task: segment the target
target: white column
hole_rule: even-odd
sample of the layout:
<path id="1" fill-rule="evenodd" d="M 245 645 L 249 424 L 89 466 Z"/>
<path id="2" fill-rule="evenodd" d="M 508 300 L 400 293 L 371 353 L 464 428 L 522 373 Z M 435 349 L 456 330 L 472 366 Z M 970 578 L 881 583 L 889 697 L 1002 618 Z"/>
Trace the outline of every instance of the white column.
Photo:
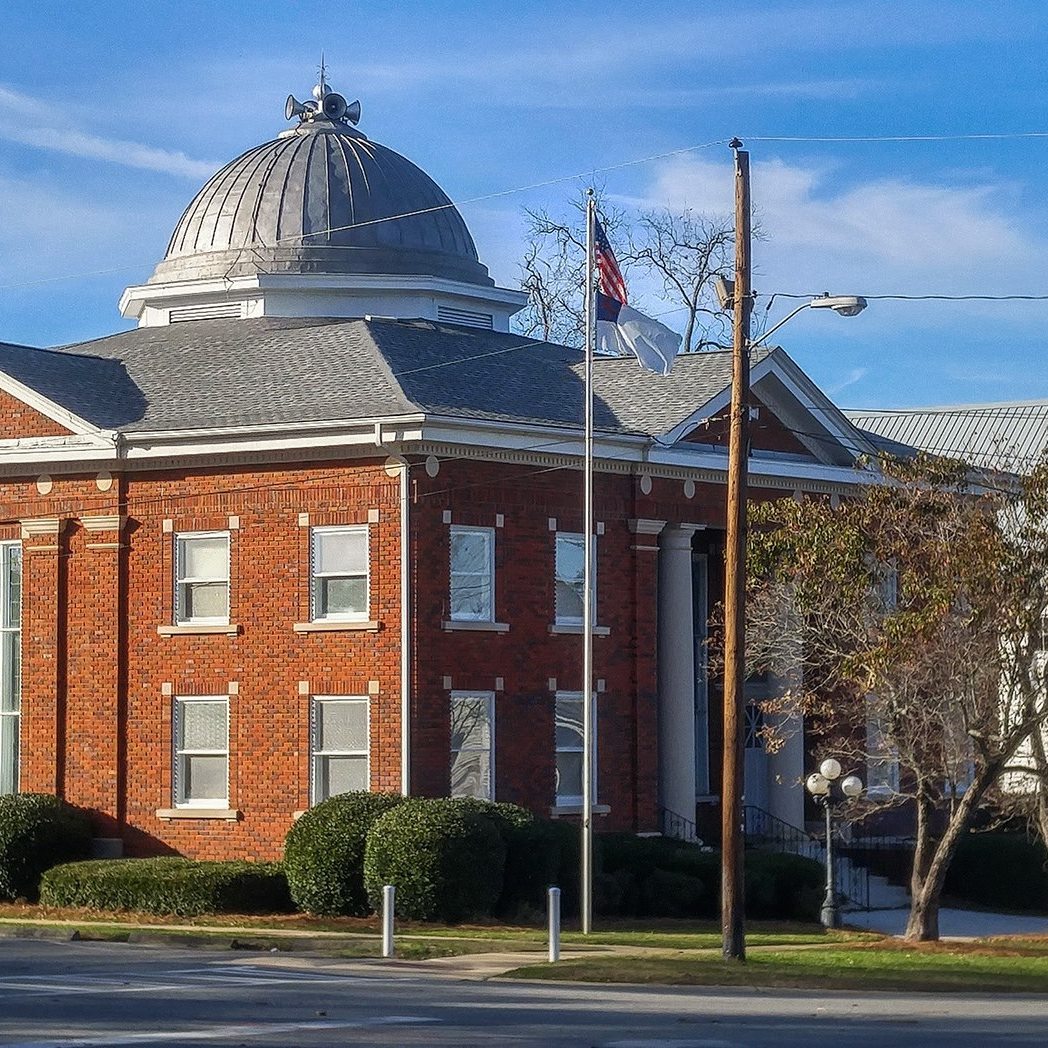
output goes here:
<path id="1" fill-rule="evenodd" d="M 689 525 L 666 526 L 660 537 L 658 584 L 658 682 L 659 800 L 662 807 L 693 822 L 695 818 L 696 779 L 695 770 L 695 717 L 694 698 L 695 676 L 693 608 L 692 538 L 696 528 Z"/>

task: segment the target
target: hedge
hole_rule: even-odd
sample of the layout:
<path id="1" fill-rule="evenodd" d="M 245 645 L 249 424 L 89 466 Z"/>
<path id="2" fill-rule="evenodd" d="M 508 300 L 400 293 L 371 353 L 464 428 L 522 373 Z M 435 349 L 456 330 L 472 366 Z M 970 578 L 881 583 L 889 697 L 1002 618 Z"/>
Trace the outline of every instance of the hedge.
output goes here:
<path id="1" fill-rule="evenodd" d="M 1042 843 L 1021 833 L 980 833 L 965 837 L 960 843 L 946 875 L 943 894 L 956 899 L 991 908 L 1014 910 L 1048 911 L 1048 854 Z"/>
<path id="2" fill-rule="evenodd" d="M 297 906 L 306 912 L 323 916 L 363 916 L 370 912 L 364 881 L 364 858 L 367 835 L 376 819 L 402 801 L 399 795 L 386 793 L 352 792 L 333 797 L 318 804 L 303 814 L 290 831 L 285 841 L 284 864 L 292 896 Z"/>
<path id="3" fill-rule="evenodd" d="M 105 910 L 125 910 L 186 917 L 217 913 L 272 913 L 293 911 L 293 906 L 282 866 L 277 863 L 237 861 L 221 862 L 195 861 L 178 857 L 94 860 L 64 864 L 48 870 L 40 883 L 40 901 L 45 905 L 82 907 Z"/>
<path id="4" fill-rule="evenodd" d="M 91 827 L 86 815 L 53 795 L 24 793 L 0 797 L 0 899 L 11 900 L 23 898 L 32 901 L 37 900 L 41 875 L 52 866 L 89 856 L 91 852 Z"/>
<path id="5" fill-rule="evenodd" d="M 364 867 L 365 885 L 373 908 L 379 909 L 383 885 L 396 886 L 396 914 L 409 919 L 456 922 L 492 916 L 502 892 L 507 847 L 491 813 L 478 811 L 478 803 L 465 799 L 407 799 L 376 819 L 367 838 Z"/>
<path id="6" fill-rule="evenodd" d="M 595 909 L 603 916 L 716 918 L 719 914 L 720 894 L 720 854 L 667 838 L 641 838 L 625 834 L 607 834 L 596 837 Z M 751 850 L 745 853 L 745 904 L 748 917 L 762 919 L 817 920 L 822 897 L 823 869 L 816 861 L 800 856 Z"/>

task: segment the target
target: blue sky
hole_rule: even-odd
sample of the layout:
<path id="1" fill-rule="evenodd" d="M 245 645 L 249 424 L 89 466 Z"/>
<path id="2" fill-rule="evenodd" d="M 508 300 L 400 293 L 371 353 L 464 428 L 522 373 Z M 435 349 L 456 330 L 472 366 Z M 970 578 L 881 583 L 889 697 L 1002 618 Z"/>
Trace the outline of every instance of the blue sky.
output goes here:
<path id="1" fill-rule="evenodd" d="M 762 139 L 1048 131 L 1048 9 L 1040 0 L 783 3 L 615 2 L 589 3 L 315 2 L 41 0 L 5 6 L 0 69 L 0 340 L 47 345 L 95 337 L 126 326 L 115 309 L 122 287 L 148 277 L 185 205 L 212 170 L 284 128 L 283 97 L 307 95 L 323 48 L 334 87 L 363 103 L 362 131 L 416 161 L 442 185 L 461 205 L 481 255 L 501 284 L 516 284 L 524 205 L 558 210 L 580 183 L 567 181 L 522 193 L 507 190 L 737 135 L 751 151 L 754 199 L 766 237 L 753 250 L 757 292 L 1048 294 L 1048 138 L 914 143 L 776 142 Z M 805 312 L 778 339 L 821 386 L 842 406 L 895 406 L 1048 397 L 1048 303 L 876 303 L 854 320 Z M 731 151 L 722 144 L 598 175 L 609 194 L 625 201 L 728 213 L 731 193 Z M 781 298 L 771 306 L 771 322 L 788 310 Z"/>

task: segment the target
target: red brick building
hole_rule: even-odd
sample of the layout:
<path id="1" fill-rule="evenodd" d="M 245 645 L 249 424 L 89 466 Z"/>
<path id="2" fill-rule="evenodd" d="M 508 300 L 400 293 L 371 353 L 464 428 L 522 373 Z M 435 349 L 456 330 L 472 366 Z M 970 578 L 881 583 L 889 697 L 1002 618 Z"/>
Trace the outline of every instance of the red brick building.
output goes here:
<path id="1" fill-rule="evenodd" d="M 355 787 L 433 795 L 470 792 L 565 816 L 581 806 L 581 359 L 577 351 L 512 335 L 508 325 L 523 296 L 494 286 L 456 209 L 425 173 L 356 130 L 333 106 L 333 118 L 309 112 L 292 131 L 237 158 L 205 185 L 186 211 L 152 280 L 125 293 L 120 308 L 140 326 L 93 342 L 50 349 L 0 345 L 0 791 L 52 791 L 93 812 L 101 854 L 177 851 L 197 857 L 277 857 L 295 814 L 326 795 Z M 596 362 L 596 775 L 601 827 L 653 831 L 666 811 L 689 821 L 718 795 L 720 692 L 705 663 L 706 620 L 721 586 L 729 355 L 712 352 L 679 359 L 668 379 L 648 375 L 627 359 Z M 869 445 L 781 349 L 755 357 L 752 480 L 755 497 L 845 493 L 856 483 L 851 464 Z M 799 737 L 773 756 L 762 752 L 754 705 L 747 749 L 748 801 L 801 824 L 803 757 Z M 781 681 L 753 682 L 754 700 Z"/>

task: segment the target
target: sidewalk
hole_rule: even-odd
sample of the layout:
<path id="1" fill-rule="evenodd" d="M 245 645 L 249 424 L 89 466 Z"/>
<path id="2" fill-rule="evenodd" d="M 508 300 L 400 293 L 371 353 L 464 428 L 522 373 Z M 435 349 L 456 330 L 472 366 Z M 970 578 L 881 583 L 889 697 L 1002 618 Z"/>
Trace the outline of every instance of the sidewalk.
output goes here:
<path id="1" fill-rule="evenodd" d="M 943 908 L 939 916 L 940 935 L 944 938 L 976 938 L 1001 935 L 1048 935 L 1048 917 L 1043 917 Z M 847 913 L 844 918 L 846 925 L 892 935 L 900 935 L 904 932 L 909 912 L 908 908 Z"/>

